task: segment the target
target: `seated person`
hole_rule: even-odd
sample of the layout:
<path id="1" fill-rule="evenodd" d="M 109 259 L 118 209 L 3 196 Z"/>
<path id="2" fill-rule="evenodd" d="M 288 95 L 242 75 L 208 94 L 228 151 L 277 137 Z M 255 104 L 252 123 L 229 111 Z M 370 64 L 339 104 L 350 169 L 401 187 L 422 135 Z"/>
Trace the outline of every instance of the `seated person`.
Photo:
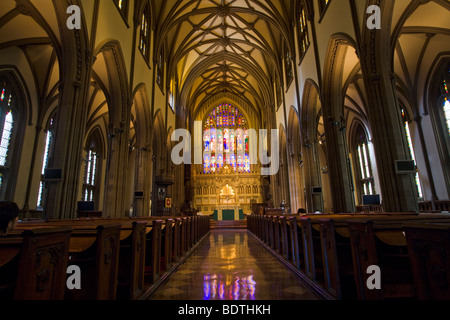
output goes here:
<path id="1" fill-rule="evenodd" d="M 8 201 L 0 201 L 0 236 L 5 236 L 9 231 L 13 231 L 16 227 L 18 222 L 18 218 L 19 210 L 18 206 L 14 202 Z"/>
<path id="2" fill-rule="evenodd" d="M 306 214 L 307 213 L 305 209 L 301 208 L 299 208 L 297 214 L 299 215 Z"/>

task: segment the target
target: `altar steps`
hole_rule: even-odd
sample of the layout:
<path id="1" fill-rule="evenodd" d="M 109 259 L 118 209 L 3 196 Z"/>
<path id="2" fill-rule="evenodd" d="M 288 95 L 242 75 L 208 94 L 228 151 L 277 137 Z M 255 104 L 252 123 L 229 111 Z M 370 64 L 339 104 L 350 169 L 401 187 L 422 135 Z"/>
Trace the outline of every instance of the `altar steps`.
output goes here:
<path id="1" fill-rule="evenodd" d="M 246 219 L 244 220 L 224 220 L 220 221 L 212 220 L 210 222 L 211 229 L 247 229 L 247 221 Z"/>

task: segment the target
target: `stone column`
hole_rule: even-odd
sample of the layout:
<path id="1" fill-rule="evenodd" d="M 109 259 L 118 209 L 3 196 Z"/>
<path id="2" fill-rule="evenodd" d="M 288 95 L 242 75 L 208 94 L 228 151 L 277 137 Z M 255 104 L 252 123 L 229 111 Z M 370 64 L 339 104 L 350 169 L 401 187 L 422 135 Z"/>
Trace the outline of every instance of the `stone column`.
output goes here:
<path id="1" fill-rule="evenodd" d="M 367 111 L 372 133 L 372 138 L 377 164 L 383 203 L 383 209 L 387 212 L 419 212 L 415 188 L 414 176 L 410 174 L 396 174 L 395 160 L 411 160 L 396 90 L 396 77 L 391 68 L 392 52 L 390 44 L 389 18 L 392 13 L 393 1 L 381 0 L 374 4 L 380 5 L 383 19 L 381 29 L 363 29 L 359 54 L 368 100 Z"/>
<path id="2" fill-rule="evenodd" d="M 119 125 L 111 123 L 108 141 L 108 150 L 106 174 L 105 195 L 103 214 L 106 217 L 119 217 L 125 215 L 125 195 L 126 189 L 125 187 L 127 179 L 126 179 L 128 160 L 129 136 L 129 126 L 125 125 L 125 123 L 129 123 L 129 119 L 128 121 L 121 121 Z"/>
<path id="3" fill-rule="evenodd" d="M 54 154 L 47 168 L 61 170 L 60 180 L 47 182 L 47 195 L 45 211 L 47 218 L 72 218 L 76 216 L 77 198 L 82 161 L 81 156 L 85 131 L 88 104 L 86 100 L 89 90 L 89 82 L 92 60 L 86 28 L 71 30 L 62 26 L 60 29 L 62 57 L 60 63 L 61 73 L 61 82 L 59 88 L 59 100 L 57 109 L 56 130 L 54 150 Z M 65 27 L 67 18 L 67 3 L 57 0 L 54 4 L 58 23 Z M 80 4 L 76 0 L 74 4 Z"/>
<path id="4" fill-rule="evenodd" d="M 133 215 L 136 216 L 150 216 L 150 203 L 149 199 L 151 198 L 151 170 L 152 164 L 151 155 L 150 151 L 148 147 L 142 147 L 138 149 L 136 156 L 136 177 L 134 190 L 135 194 L 134 196 Z"/>
<path id="5" fill-rule="evenodd" d="M 78 182 L 82 163 L 81 158 L 83 139 L 85 132 L 84 127 L 86 110 L 82 103 L 82 92 L 85 89 L 80 82 L 71 82 L 66 80 L 60 90 L 61 96 L 57 114 L 54 156 L 48 166 L 49 169 L 61 170 L 61 175 L 58 180 L 47 181 L 47 194 L 45 212 L 47 218 L 60 219 L 67 219 L 76 217 L 76 213 L 78 188 Z"/>
<path id="6" fill-rule="evenodd" d="M 309 212 L 314 212 L 318 209 L 320 212 L 324 212 L 323 193 L 313 193 L 313 187 L 322 187 L 321 175 L 320 166 L 320 161 L 318 155 L 318 141 L 312 142 L 314 143 L 306 142 L 304 148 L 304 157 L 307 166 L 306 169 L 305 179 L 307 207 Z"/>
<path id="7" fill-rule="evenodd" d="M 355 212 L 355 202 L 353 189 L 352 174 L 350 166 L 350 161 L 347 143 L 346 133 L 346 129 L 341 119 L 337 120 L 330 117 L 326 112 L 326 108 L 324 108 L 324 118 L 325 134 L 327 142 L 327 154 L 330 179 L 330 184 L 333 203 L 333 212 L 342 213 L 350 213 Z"/>
<path id="8" fill-rule="evenodd" d="M 395 76 L 385 71 L 370 75 L 367 84 L 367 90 L 369 98 L 368 115 L 372 130 L 372 139 L 374 147 L 383 199 L 383 209 L 387 212 L 418 212 L 418 206 L 413 175 L 409 174 L 397 174 L 395 168 L 395 160 L 410 160 L 411 158 L 409 153 L 405 134 L 395 90 Z"/>
<path id="9" fill-rule="evenodd" d="M 422 117 L 418 116 L 414 118 L 414 122 L 416 123 L 420 142 L 424 160 L 425 162 L 425 166 L 430 186 L 431 194 L 431 198 L 433 209 L 434 211 L 435 202 L 439 200 L 437 196 L 436 188 L 435 186 L 433 174 L 431 168 L 430 160 L 428 156 L 426 141 L 423 130 L 422 121 Z"/>

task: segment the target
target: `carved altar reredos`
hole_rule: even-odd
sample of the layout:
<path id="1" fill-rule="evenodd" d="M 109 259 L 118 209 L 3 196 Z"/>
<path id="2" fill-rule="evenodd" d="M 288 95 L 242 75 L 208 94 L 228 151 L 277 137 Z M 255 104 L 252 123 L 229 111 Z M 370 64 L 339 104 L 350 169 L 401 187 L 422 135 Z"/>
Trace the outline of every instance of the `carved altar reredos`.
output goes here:
<path id="1" fill-rule="evenodd" d="M 236 206 L 238 202 L 237 199 L 235 191 L 229 184 L 227 184 L 220 190 L 219 201 L 219 205 L 232 205 Z"/>
<path id="2" fill-rule="evenodd" d="M 251 214 L 251 203 L 259 203 L 263 201 L 263 195 L 262 178 L 258 169 L 250 173 L 236 173 L 224 169 L 222 173 L 206 174 L 197 171 L 193 173 L 194 189 L 194 205 L 202 214 L 212 214 L 214 210 L 227 209 L 242 209 L 245 214 Z"/>

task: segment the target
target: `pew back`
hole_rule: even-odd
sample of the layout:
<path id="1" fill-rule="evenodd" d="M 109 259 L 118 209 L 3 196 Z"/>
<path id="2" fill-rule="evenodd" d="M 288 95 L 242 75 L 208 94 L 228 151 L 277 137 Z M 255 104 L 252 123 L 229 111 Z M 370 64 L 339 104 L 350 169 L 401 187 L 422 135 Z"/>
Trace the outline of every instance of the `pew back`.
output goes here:
<path id="1" fill-rule="evenodd" d="M 72 230 L 69 228 L 62 227 L 58 228 L 42 228 L 18 231 L 12 233 L 6 237 L 0 239 L 0 280 L 3 293 L 2 298 L 21 300 L 62 300 L 64 296 L 66 272 L 68 263 L 68 253 L 70 237 Z M 14 289 L 14 296 L 10 295 Z"/>

